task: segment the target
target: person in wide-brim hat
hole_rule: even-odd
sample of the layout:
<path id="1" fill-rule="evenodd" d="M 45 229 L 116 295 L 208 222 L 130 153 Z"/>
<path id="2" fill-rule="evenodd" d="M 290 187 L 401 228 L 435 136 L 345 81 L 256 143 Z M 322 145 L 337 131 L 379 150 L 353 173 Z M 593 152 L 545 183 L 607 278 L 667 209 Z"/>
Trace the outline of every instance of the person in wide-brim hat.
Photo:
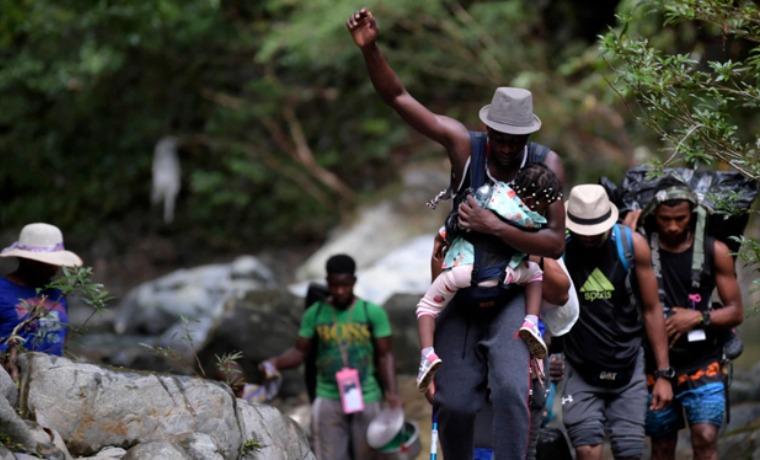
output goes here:
<path id="1" fill-rule="evenodd" d="M 45 223 L 34 223 L 24 226 L 20 233 L 18 240 L 0 252 L 0 257 L 14 257 L 31 260 L 59 267 L 74 267 L 82 265 L 82 260 L 78 255 L 64 248 L 63 237 L 62 233 L 58 227 Z"/>
<path id="2" fill-rule="evenodd" d="M 21 344 L 27 350 L 62 355 L 68 327 L 68 306 L 64 295 L 60 290 L 49 287 L 51 281 L 61 267 L 74 267 L 82 265 L 82 260 L 74 253 L 64 248 L 62 232 L 56 226 L 44 223 L 34 223 L 25 226 L 21 231 L 18 240 L 0 252 L 0 257 L 14 257 L 18 259 L 18 265 L 15 271 L 0 278 L 0 351 L 6 351 Z"/>
<path id="3" fill-rule="evenodd" d="M 527 135 L 538 131 L 542 124 L 540 118 L 533 113 L 532 93 L 527 89 L 512 87 L 500 87 L 495 90 L 491 103 L 482 107 L 479 112 L 479 118 L 485 125 L 494 130 L 503 133 L 517 135 Z"/>

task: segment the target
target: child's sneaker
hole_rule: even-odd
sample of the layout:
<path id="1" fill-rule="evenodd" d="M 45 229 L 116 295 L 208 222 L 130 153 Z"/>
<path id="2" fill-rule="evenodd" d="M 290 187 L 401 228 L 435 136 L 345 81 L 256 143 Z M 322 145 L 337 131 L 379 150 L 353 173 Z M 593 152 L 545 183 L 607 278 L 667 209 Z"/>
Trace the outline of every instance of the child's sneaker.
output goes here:
<path id="1" fill-rule="evenodd" d="M 519 335 L 523 341 L 525 341 L 531 356 L 538 359 L 543 359 L 548 353 L 547 347 L 541 336 L 538 325 L 526 319 L 523 323 L 519 331 Z"/>
<path id="2" fill-rule="evenodd" d="M 442 361 L 434 352 L 430 352 L 425 358 L 422 358 L 419 369 L 417 379 L 417 386 L 420 392 L 424 392 L 426 391 L 435 374 L 435 373 L 442 363 Z"/>

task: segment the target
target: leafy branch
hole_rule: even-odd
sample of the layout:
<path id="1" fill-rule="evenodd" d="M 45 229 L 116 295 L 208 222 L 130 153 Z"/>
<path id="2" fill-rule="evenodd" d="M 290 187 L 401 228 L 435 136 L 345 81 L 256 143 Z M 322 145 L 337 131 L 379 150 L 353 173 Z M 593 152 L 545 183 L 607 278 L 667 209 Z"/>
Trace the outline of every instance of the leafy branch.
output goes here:
<path id="1" fill-rule="evenodd" d="M 92 267 L 64 267 L 58 276 L 42 287 L 36 289 L 36 297 L 31 301 L 27 299 L 22 299 L 21 304 L 27 312 L 25 319 L 19 322 L 4 341 L 8 346 L 8 355 L 5 362 L 14 381 L 18 380 L 18 369 L 16 365 L 16 357 L 20 349 L 24 348 L 26 340 L 20 333 L 32 325 L 37 323 L 50 314 L 48 301 L 52 290 L 60 291 L 61 297 L 74 293 L 79 295 L 83 303 L 91 307 L 93 311 L 87 319 L 84 324 L 96 313 L 103 311 L 112 297 L 103 284 L 92 281 Z M 45 330 L 41 327 L 35 334 L 44 334 Z M 63 327 L 68 327 L 68 325 L 58 323 Z"/>

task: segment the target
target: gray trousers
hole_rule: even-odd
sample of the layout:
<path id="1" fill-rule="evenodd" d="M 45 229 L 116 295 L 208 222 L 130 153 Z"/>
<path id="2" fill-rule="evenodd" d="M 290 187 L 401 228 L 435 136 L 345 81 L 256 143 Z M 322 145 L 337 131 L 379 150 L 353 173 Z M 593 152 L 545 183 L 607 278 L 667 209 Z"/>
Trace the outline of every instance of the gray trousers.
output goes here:
<path id="1" fill-rule="evenodd" d="M 491 437 L 496 460 L 524 460 L 527 450 L 529 426 L 528 391 L 529 385 L 528 364 L 529 356 L 526 344 L 516 335 L 525 315 L 524 297 L 520 291 L 503 306 L 482 309 L 472 305 L 463 305 L 459 298 L 455 298 L 437 319 L 435 339 L 435 351 L 444 362 L 435 377 L 436 393 L 435 399 L 443 454 L 445 459 L 471 459 L 473 454 L 473 433 L 475 415 L 487 402 L 488 394 L 493 408 L 493 420 Z"/>
<path id="2" fill-rule="evenodd" d="M 343 413 L 340 400 L 331 400 L 317 397 L 312 404 L 311 419 L 312 444 L 317 460 L 370 460 L 375 459 L 377 454 L 367 443 L 366 434 L 369 423 L 380 411 L 380 402 L 366 404 L 364 411 L 348 415 Z"/>
<path id="3" fill-rule="evenodd" d="M 644 431 L 645 414 L 647 407 L 647 393 L 643 351 L 637 356 L 635 372 L 630 382 L 621 388 L 615 389 L 604 388 L 588 384 L 566 360 L 566 380 L 562 397 L 563 421 L 574 446 L 593 445 L 602 444 L 606 433 L 609 437 L 614 458 L 639 458 L 643 455 L 645 446 Z"/>

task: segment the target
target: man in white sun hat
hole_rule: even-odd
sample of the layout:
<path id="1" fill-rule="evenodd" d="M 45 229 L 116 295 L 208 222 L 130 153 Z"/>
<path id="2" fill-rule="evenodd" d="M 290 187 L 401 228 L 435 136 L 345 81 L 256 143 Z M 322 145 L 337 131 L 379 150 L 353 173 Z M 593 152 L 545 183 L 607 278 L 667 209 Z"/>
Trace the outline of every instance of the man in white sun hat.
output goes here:
<path id="1" fill-rule="evenodd" d="M 615 459 L 641 458 L 644 450 L 644 419 L 646 411 L 647 392 L 641 334 L 646 331 L 658 368 L 650 410 L 663 409 L 672 399 L 671 379 L 674 370 L 669 366 L 666 333 L 662 307 L 657 294 L 657 282 L 652 268 L 649 247 L 644 237 L 617 223 L 618 210 L 600 185 L 586 184 L 573 187 L 566 203 L 566 226 L 570 233 L 566 243 L 565 262 L 577 291 L 580 304 L 580 317 L 570 332 L 562 337 L 567 363 L 566 381 L 562 397 L 563 419 L 579 460 L 601 459 L 605 432 L 609 435 Z"/>
<path id="2" fill-rule="evenodd" d="M 37 293 L 37 289 L 46 286 L 61 267 L 74 267 L 82 265 L 82 261 L 75 253 L 65 250 L 61 231 L 55 226 L 44 223 L 33 223 L 25 226 L 21 231 L 18 240 L 0 253 L 0 257 L 15 257 L 19 260 L 16 270 L 0 279 L 0 351 L 6 351 L 9 347 L 9 340 L 17 326 L 21 325 L 15 333 L 22 341 L 23 349 L 61 355 L 67 332 L 68 320 L 66 299 L 60 291 L 53 289 L 47 289 Z M 34 310 L 39 313 L 37 318 L 29 321 Z"/>
<path id="3" fill-rule="evenodd" d="M 541 129 L 541 121 L 533 111 L 533 94 L 525 88 L 500 87 L 495 90 L 491 102 L 478 112 L 486 132 L 472 132 L 459 120 L 432 111 L 411 95 L 383 55 L 378 45 L 379 29 L 373 13 L 366 8 L 355 12 L 347 19 L 346 26 L 363 56 L 370 79 L 379 95 L 407 124 L 445 149 L 451 165 L 451 181 L 448 189 L 432 200 L 431 205 L 446 197 L 454 197 L 453 209 L 447 222 L 446 239 L 451 240 L 457 231 L 464 231 L 478 242 L 474 246 L 477 253 L 491 252 L 503 260 L 509 260 L 508 253 L 518 251 L 535 256 L 557 258 L 562 254 L 564 246 L 564 211 L 560 202 L 550 205 L 547 214 L 547 226 L 533 233 L 501 221 L 494 213 L 479 205 L 468 191 L 496 181 L 510 182 L 524 166 L 542 162 L 564 183 L 564 171 L 560 157 L 549 148 L 529 141 L 529 136 Z M 490 307 L 459 294 L 438 317 L 433 347 L 426 347 L 421 351 L 423 363 L 445 362 L 428 391 L 435 392 L 434 403 L 438 415 L 444 457 L 451 459 L 472 457 L 474 419 L 478 412 L 489 405 L 493 407 L 492 439 L 496 460 L 524 458 L 528 446 L 529 416 L 528 400 L 529 386 L 528 368 L 529 356 L 526 346 L 512 339 L 525 319 L 523 290 L 517 289 L 507 298 L 491 302 Z M 443 261 L 443 246 L 438 239 L 433 255 Z M 475 262 L 474 269 L 479 274 L 490 272 Z M 433 349 L 439 359 L 429 360 Z M 474 286 L 483 279 L 473 279 Z M 475 255 L 476 260 L 489 259 Z"/>

